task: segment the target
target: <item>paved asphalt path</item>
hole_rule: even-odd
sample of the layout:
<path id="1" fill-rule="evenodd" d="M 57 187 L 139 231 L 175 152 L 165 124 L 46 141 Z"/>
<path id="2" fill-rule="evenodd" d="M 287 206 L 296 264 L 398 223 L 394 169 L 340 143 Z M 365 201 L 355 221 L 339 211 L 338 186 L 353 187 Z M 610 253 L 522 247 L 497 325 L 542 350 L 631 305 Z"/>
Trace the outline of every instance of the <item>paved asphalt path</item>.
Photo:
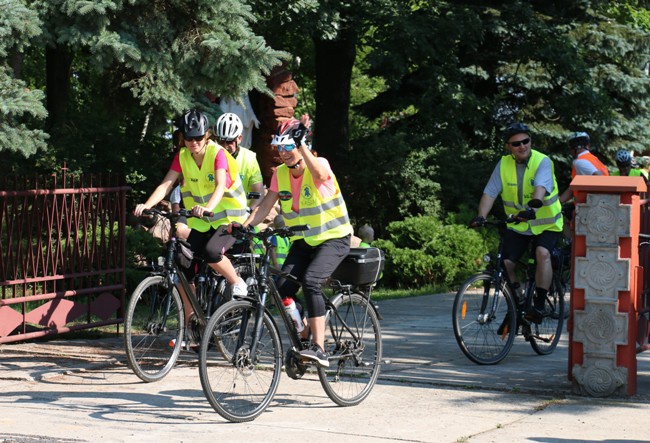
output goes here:
<path id="1" fill-rule="evenodd" d="M 368 399 L 356 407 L 344 408 L 335 406 L 324 393 L 316 376 L 307 375 L 298 382 L 283 376 L 276 397 L 268 409 L 255 421 L 242 424 L 228 423 L 212 410 L 201 390 L 195 354 L 186 353 L 177 367 L 162 382 L 144 384 L 126 367 L 121 338 L 94 340 L 54 340 L 47 342 L 0 345 L 0 442 L 181 442 L 185 441 L 276 442 L 294 441 L 415 442 L 626 442 L 650 440 L 649 433 L 644 425 L 650 415 L 650 353 L 638 354 L 638 393 L 632 397 L 597 399 L 573 395 L 567 375 L 567 342 L 564 336 L 556 352 L 549 356 L 538 356 L 519 336 L 509 356 L 497 366 L 478 366 L 466 359 L 455 342 L 451 324 L 452 294 L 440 294 L 381 302 L 384 360 L 380 379 Z"/>

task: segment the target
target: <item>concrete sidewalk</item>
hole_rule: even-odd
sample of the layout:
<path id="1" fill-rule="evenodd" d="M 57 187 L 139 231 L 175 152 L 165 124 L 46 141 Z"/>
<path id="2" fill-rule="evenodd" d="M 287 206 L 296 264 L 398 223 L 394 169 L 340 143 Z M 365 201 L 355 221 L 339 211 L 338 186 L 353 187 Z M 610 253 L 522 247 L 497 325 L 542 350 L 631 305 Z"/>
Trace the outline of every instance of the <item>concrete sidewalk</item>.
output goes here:
<path id="1" fill-rule="evenodd" d="M 369 398 L 356 407 L 342 408 L 335 406 L 324 393 L 315 375 L 295 382 L 284 375 L 272 406 L 252 423 L 229 424 L 213 411 L 203 396 L 196 366 L 196 354 L 185 353 L 181 362 L 161 383 L 144 384 L 127 368 L 121 338 L 84 341 L 56 340 L 45 343 L 24 343 L 0 346 L 0 441 L 212 441 L 216 439 L 233 439 L 237 441 L 283 441 L 289 439 L 316 441 L 389 441 L 463 442 L 516 441 L 549 442 L 574 441 L 648 441 L 647 432 L 642 425 L 650 413 L 650 353 L 638 354 L 638 394 L 629 398 L 596 399 L 571 395 L 571 384 L 567 378 L 567 337 L 563 337 L 557 350 L 549 356 L 538 356 L 522 338 L 518 337 L 508 357 L 497 366 L 477 366 L 464 356 L 455 341 L 451 324 L 452 293 L 386 301 L 381 303 L 384 358 L 380 379 Z"/>

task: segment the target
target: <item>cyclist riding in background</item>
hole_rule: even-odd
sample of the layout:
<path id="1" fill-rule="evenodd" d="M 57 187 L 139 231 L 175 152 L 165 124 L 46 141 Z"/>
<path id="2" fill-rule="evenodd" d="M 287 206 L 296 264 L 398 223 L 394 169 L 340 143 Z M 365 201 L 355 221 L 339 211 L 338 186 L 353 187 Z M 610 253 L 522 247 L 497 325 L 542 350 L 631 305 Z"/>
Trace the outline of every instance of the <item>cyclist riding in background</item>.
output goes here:
<path id="1" fill-rule="evenodd" d="M 264 192 L 263 178 L 254 152 L 247 148 L 240 145 L 243 138 L 243 125 L 240 118 L 235 113 L 223 113 L 217 120 L 214 126 L 214 137 L 216 142 L 227 150 L 235 158 L 239 170 L 239 174 L 246 194 L 250 192 L 256 192 L 263 196 Z M 261 199 L 252 199 L 248 202 L 251 209 L 259 205 Z"/>
<path id="2" fill-rule="evenodd" d="M 187 222 L 190 232 L 187 241 L 195 253 L 200 253 L 213 269 L 225 277 L 232 286 L 232 295 L 247 296 L 247 285 L 237 274 L 229 259 L 223 254 L 231 247 L 235 240 L 232 236 L 221 234 L 229 223 L 244 221 L 246 216 L 246 198 L 234 158 L 223 148 L 208 139 L 208 119 L 206 115 L 193 109 L 184 115 L 181 125 L 183 146 L 176 155 L 169 170 L 163 180 L 143 204 L 138 204 L 134 210 L 134 215 L 141 216 L 144 211 L 155 206 L 169 193 L 182 174 L 184 180 L 181 189 L 184 207 L 200 218 L 191 217 Z M 203 215 L 212 211 L 212 217 Z"/>
<path id="3" fill-rule="evenodd" d="M 282 267 L 286 259 L 291 244 L 288 238 L 277 235 L 272 235 L 269 239 L 273 247 L 270 254 L 272 263 L 275 267 L 280 268 Z M 276 215 L 273 220 L 273 229 L 279 229 L 285 226 L 283 215 Z"/>
<path id="4" fill-rule="evenodd" d="M 608 176 L 609 172 L 607 168 L 595 155 L 590 152 L 590 136 L 585 132 L 574 132 L 570 137 L 568 141 L 569 148 L 574 159 L 572 169 L 572 180 L 577 175 L 601 175 Z M 572 199 L 573 194 L 569 187 L 560 195 L 560 202 L 565 203 Z"/>
<path id="5" fill-rule="evenodd" d="M 643 177 L 646 183 L 648 183 L 648 175 L 647 171 L 637 168 L 633 167 L 633 162 L 634 160 L 632 154 L 626 150 L 622 149 L 616 152 L 615 160 L 618 170 L 613 172 L 611 175 L 614 176 L 639 176 Z"/>
<path id="6" fill-rule="evenodd" d="M 286 226 L 309 225 L 310 229 L 291 238 L 291 246 L 282 269 L 300 279 L 306 300 L 310 327 L 303 330 L 304 339 L 311 328 L 313 347 L 300 352 L 302 358 L 313 361 L 324 368 L 330 365 L 324 349 L 325 313 L 322 286 L 349 253 L 352 230 L 346 206 L 337 181 L 326 159 L 315 157 L 306 143 L 309 121 L 306 115 L 303 122 L 293 119 L 281 123 L 271 143 L 276 146 L 283 162 L 273 174 L 268 192 L 262 201 L 244 224 L 254 226 L 262 221 L 279 199 Z M 294 297 L 299 288 L 297 284 L 279 278 L 278 291 L 284 297 Z"/>
<path id="7" fill-rule="evenodd" d="M 479 226 L 484 223 L 497 197 L 501 195 L 506 215 L 516 216 L 522 222 L 510 224 L 504 237 L 503 260 L 513 289 L 518 293 L 520 285 L 515 272 L 517 263 L 529 247 L 531 240 L 535 246 L 535 256 L 537 264 L 535 277 L 536 291 L 533 301 L 533 305 L 525 315 L 526 320 L 540 324 L 544 315 L 545 299 L 551 284 L 552 275 L 551 252 L 562 233 L 563 223 L 553 163 L 549 157 L 531 148 L 531 137 L 529 128 L 523 123 L 513 123 L 506 128 L 503 136 L 508 154 L 502 157 L 494 169 L 479 203 L 478 216 L 473 219 L 469 226 Z M 532 199 L 543 200 L 543 206 L 538 209 L 530 208 L 525 204 Z"/>

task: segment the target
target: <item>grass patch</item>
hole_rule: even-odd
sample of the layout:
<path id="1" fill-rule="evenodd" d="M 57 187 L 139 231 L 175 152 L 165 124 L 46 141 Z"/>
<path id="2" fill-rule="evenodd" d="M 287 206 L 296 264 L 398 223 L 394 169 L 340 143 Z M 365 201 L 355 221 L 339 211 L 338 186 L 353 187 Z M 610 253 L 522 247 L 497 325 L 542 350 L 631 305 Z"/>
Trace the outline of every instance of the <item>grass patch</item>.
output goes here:
<path id="1" fill-rule="evenodd" d="M 402 288 L 396 289 L 380 287 L 373 289 L 372 295 L 372 299 L 376 301 L 418 296 L 436 294 L 451 292 L 449 288 L 445 286 L 431 285 L 416 288 Z"/>
<path id="2" fill-rule="evenodd" d="M 550 400 L 549 400 L 542 403 L 534 407 L 534 411 L 542 411 L 549 407 L 553 405 L 560 404 L 561 404 L 565 401 L 562 399 L 555 398 Z"/>

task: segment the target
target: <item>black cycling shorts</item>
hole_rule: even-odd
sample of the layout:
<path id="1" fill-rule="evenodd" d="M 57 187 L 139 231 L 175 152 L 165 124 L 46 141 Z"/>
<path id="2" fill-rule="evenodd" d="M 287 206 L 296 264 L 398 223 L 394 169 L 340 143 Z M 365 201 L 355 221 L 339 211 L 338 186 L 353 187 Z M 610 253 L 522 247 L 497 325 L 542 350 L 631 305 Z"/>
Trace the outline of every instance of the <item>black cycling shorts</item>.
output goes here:
<path id="1" fill-rule="evenodd" d="M 543 247 L 551 253 L 553 249 L 562 235 L 562 232 L 548 231 L 544 231 L 538 235 L 525 235 L 513 230 L 508 229 L 505 234 L 502 254 L 502 258 L 516 263 L 529 249 L 532 241 L 536 249 L 539 246 Z"/>

